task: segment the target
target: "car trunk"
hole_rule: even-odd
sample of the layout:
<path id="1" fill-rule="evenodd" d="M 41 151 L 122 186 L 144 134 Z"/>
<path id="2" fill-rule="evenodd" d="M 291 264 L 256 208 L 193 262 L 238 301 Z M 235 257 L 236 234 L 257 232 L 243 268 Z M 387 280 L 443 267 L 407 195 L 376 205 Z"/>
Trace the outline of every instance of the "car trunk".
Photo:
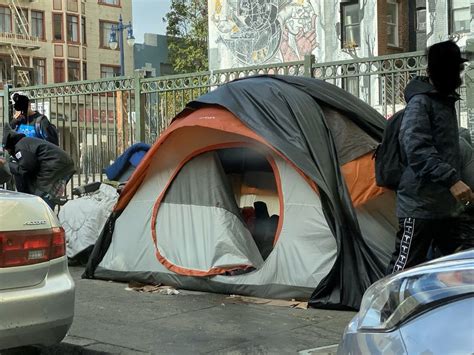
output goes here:
<path id="1" fill-rule="evenodd" d="M 49 268 L 49 258 L 45 257 L 41 258 L 40 250 L 38 245 L 38 239 L 42 234 L 49 233 L 52 227 L 58 227 L 50 209 L 38 198 L 34 196 L 17 193 L 0 189 L 0 290 L 34 286 L 40 283 L 46 278 Z M 28 246 L 31 250 L 23 253 L 27 262 L 23 263 L 17 256 L 21 253 L 20 247 L 24 247 Z M 10 256 L 15 256 L 17 261 Z"/>

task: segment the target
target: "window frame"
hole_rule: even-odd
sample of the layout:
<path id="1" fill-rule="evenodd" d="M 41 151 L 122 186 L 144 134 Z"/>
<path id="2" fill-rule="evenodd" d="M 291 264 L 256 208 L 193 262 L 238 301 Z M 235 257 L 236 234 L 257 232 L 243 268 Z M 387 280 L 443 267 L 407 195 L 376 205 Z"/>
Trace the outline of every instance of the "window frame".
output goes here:
<path id="1" fill-rule="evenodd" d="M 415 31 L 418 32 L 426 32 L 427 24 L 427 11 L 426 7 L 417 7 L 415 13 Z M 419 29 L 419 16 L 420 11 L 424 11 L 425 13 L 425 18 L 424 27 L 423 29 Z"/>
<path id="2" fill-rule="evenodd" d="M 86 23 L 86 17 L 83 15 L 81 15 L 81 26 L 80 24 L 81 30 L 81 43 L 84 45 L 88 44 L 87 43 Z"/>
<path id="3" fill-rule="evenodd" d="M 454 12 L 457 10 L 467 9 L 469 12 L 471 8 L 471 6 L 469 3 L 467 6 L 463 6 L 456 8 L 453 7 L 453 1 L 455 0 L 448 0 L 448 32 L 450 35 L 457 34 L 461 34 L 468 33 L 470 32 L 470 28 L 465 29 L 467 30 L 459 31 L 454 31 L 454 22 L 455 24 L 454 17 Z"/>
<path id="4" fill-rule="evenodd" d="M 111 21 L 99 19 L 99 40 L 100 38 L 99 44 L 99 48 L 111 50 L 113 50 L 109 47 L 108 42 L 109 41 L 107 38 L 107 42 L 104 44 L 102 43 L 103 37 L 103 29 L 102 24 L 107 23 L 116 26 L 118 25 L 118 22 Z M 115 50 L 119 50 L 118 46 Z"/>
<path id="5" fill-rule="evenodd" d="M 4 32 L 0 31 L 0 32 L 5 33 L 13 33 L 13 18 L 12 13 L 9 7 L 5 5 L 0 5 L 0 9 L 1 8 L 5 9 L 9 11 L 10 25 L 10 31 L 8 32 Z"/>
<path id="6" fill-rule="evenodd" d="M 53 59 L 53 68 L 54 82 L 57 83 L 64 83 L 66 79 L 65 76 L 65 60 L 63 59 Z M 56 64 L 59 64 L 57 63 L 61 63 L 62 69 L 61 77 L 62 75 L 62 81 L 58 79 L 60 79 L 57 75 L 57 68 Z"/>
<path id="7" fill-rule="evenodd" d="M 29 13 L 30 13 L 29 8 L 18 7 L 18 11 L 23 13 L 25 16 L 27 20 L 27 33 L 25 34 L 20 32 L 19 27 L 17 29 L 16 13 L 14 14 L 15 18 L 14 23 L 15 24 L 14 33 L 21 36 L 29 36 L 29 35 L 31 32 L 31 27 Z"/>
<path id="8" fill-rule="evenodd" d="M 44 63 L 44 82 L 42 83 L 36 82 L 35 85 L 42 85 L 47 84 L 47 58 L 43 57 L 32 57 L 32 64 L 34 72 L 36 68 L 35 63 L 36 60 L 42 60 Z M 34 78 L 37 79 L 37 77 Z"/>
<path id="9" fill-rule="evenodd" d="M 75 44 L 79 44 L 81 39 L 80 38 L 81 35 L 79 31 L 80 31 L 80 27 L 79 16 L 76 14 L 74 14 L 66 13 L 66 37 L 67 43 Z M 69 18 L 75 18 L 77 22 L 75 24 L 76 29 L 76 33 L 77 37 L 76 40 L 70 40 L 69 35 Z"/>
<path id="10" fill-rule="evenodd" d="M 81 61 L 68 59 L 67 62 L 67 81 L 70 82 L 81 81 L 81 63 L 79 62 Z M 72 78 L 70 78 L 70 69 L 69 65 L 73 63 L 78 66 L 74 69 L 71 70 L 77 70 L 77 80 Z"/>
<path id="11" fill-rule="evenodd" d="M 358 0 L 352 0 L 352 1 L 341 3 L 340 6 L 341 40 L 341 46 L 343 49 L 348 48 L 359 48 L 362 44 L 355 42 L 349 46 L 346 40 L 346 29 L 349 27 L 358 27 L 358 31 L 359 43 L 361 40 L 361 26 L 360 15 L 358 22 L 354 24 L 346 25 L 345 18 L 346 9 L 352 6 L 356 5 L 360 12 L 360 5 Z"/>
<path id="12" fill-rule="evenodd" d="M 82 61 L 82 80 L 87 80 L 87 63 L 86 61 Z"/>
<path id="13" fill-rule="evenodd" d="M 387 45 L 390 46 L 394 47 L 398 47 L 400 46 L 399 25 L 399 17 L 400 5 L 398 1 L 396 0 L 387 0 L 387 12 L 386 16 L 387 36 Z M 395 22 L 391 24 L 388 20 L 388 13 L 389 5 L 395 5 Z M 389 26 L 393 26 L 394 30 L 395 38 L 395 42 L 390 44 L 389 39 L 389 31 L 388 33 Z"/>
<path id="14" fill-rule="evenodd" d="M 98 4 L 101 5 L 113 7 L 117 7 L 118 8 L 122 7 L 121 4 L 121 0 L 115 0 L 119 3 L 117 4 L 111 4 L 104 2 L 108 0 L 98 0 Z"/>
<path id="15" fill-rule="evenodd" d="M 41 40 L 45 40 L 45 12 L 41 10 L 31 10 L 31 17 L 30 32 L 32 36 L 33 28 L 34 28 L 33 23 L 33 18 L 34 20 L 33 14 L 36 13 L 40 13 L 42 14 L 41 23 L 42 21 L 41 27 L 42 25 L 42 30 L 41 37 L 36 37 L 39 38 Z"/>
<path id="16" fill-rule="evenodd" d="M 358 76 L 347 76 L 342 78 L 342 88 L 354 96 L 360 98 L 360 83 L 359 76 Z M 347 72 L 349 75 L 351 74 L 355 74 L 356 72 L 356 67 L 353 65 L 348 65 L 347 68 Z"/>
<path id="17" fill-rule="evenodd" d="M 106 78 L 111 78 L 115 77 L 120 76 L 120 65 L 106 64 L 101 64 L 100 67 L 100 77 L 101 79 Z M 102 76 L 103 70 L 104 67 L 111 68 L 114 70 L 115 75 L 111 77 L 107 76 Z"/>
<path id="18" fill-rule="evenodd" d="M 64 43 L 65 42 L 64 29 L 64 15 L 63 13 L 59 13 L 53 12 L 52 15 L 52 42 L 60 43 Z M 56 39 L 55 36 L 55 16 L 60 16 L 61 20 L 61 39 Z"/>

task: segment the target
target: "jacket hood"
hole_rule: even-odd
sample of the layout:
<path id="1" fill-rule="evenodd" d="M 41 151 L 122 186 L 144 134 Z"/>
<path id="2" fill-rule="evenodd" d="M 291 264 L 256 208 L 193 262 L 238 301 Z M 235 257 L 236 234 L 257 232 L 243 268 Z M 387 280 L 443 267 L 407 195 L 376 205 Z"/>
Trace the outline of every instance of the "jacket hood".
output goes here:
<path id="1" fill-rule="evenodd" d="M 8 149 L 12 149 L 21 139 L 25 137 L 25 135 L 20 133 L 18 133 L 10 128 L 9 126 L 5 126 L 4 129 L 2 144 L 4 148 Z"/>
<path id="2" fill-rule="evenodd" d="M 435 88 L 429 81 L 428 77 L 421 76 L 417 76 L 410 81 L 406 87 L 404 93 L 404 97 L 407 104 L 412 97 L 419 94 L 423 94 L 436 92 Z"/>

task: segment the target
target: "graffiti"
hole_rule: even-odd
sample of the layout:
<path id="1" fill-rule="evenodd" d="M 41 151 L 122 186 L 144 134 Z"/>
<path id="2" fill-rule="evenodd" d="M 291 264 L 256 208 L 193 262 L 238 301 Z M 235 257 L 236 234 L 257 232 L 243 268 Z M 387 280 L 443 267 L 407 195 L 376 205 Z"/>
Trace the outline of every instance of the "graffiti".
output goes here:
<path id="1" fill-rule="evenodd" d="M 305 54 L 310 54 L 318 45 L 316 38 L 316 23 L 317 15 L 310 0 L 212 0 L 210 10 L 210 19 L 217 32 L 217 43 L 222 43 L 239 63 L 245 65 L 253 65 L 271 62 L 283 62 L 301 60 Z"/>

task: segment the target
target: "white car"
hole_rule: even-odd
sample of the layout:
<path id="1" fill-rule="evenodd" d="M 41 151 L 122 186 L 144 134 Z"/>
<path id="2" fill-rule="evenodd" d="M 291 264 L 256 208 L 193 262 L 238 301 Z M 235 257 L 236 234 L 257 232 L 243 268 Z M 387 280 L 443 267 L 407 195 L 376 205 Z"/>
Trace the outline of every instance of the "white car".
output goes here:
<path id="1" fill-rule="evenodd" d="M 57 218 L 44 201 L 35 196 L 0 189 L 0 350 L 30 345 L 50 345 L 61 342 L 72 324 L 74 312 L 75 286 L 68 270 L 65 252 L 65 236 Z"/>
<path id="2" fill-rule="evenodd" d="M 349 354 L 474 354 L 474 249 L 440 258 L 395 274 L 378 281 L 368 288 L 363 297 L 360 311 L 347 326 L 338 349 L 338 355 Z"/>

